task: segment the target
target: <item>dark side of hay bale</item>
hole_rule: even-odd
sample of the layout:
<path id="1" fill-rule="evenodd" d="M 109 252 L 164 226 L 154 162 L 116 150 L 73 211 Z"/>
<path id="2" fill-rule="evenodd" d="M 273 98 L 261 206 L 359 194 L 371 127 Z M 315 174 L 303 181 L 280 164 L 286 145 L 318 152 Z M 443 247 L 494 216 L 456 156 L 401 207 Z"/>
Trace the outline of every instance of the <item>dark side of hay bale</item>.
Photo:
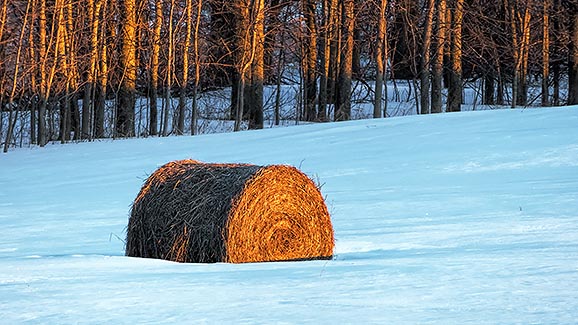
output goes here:
<path id="1" fill-rule="evenodd" d="M 147 179 L 132 206 L 127 232 L 126 256 L 155 258 L 181 262 L 213 263 L 218 262 L 249 262 L 331 258 L 334 242 L 330 218 L 319 190 L 309 178 L 295 168 L 287 166 L 258 166 L 242 164 L 208 164 L 190 160 L 180 160 L 163 165 Z"/>

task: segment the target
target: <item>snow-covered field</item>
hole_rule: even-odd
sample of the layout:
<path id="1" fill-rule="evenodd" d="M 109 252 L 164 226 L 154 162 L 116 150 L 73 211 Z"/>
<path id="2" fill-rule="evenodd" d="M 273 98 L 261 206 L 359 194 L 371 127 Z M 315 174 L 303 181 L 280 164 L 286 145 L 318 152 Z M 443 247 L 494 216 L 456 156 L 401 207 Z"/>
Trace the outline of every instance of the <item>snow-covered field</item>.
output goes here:
<path id="1" fill-rule="evenodd" d="M 578 320 L 578 107 L 472 112 L 320 124 L 204 136 L 137 139 L 48 146 L 43 149 L 16 149 L 0 158 L 0 323 L 129 323 L 241 323 L 510 324 L 572 324 Z M 130 205 L 147 175 L 169 160 L 191 158 L 211 162 L 245 162 L 257 164 L 289 164 L 297 166 L 320 183 L 332 216 L 336 240 L 335 259 L 328 261 L 197 265 L 124 257 L 124 240 Z"/>

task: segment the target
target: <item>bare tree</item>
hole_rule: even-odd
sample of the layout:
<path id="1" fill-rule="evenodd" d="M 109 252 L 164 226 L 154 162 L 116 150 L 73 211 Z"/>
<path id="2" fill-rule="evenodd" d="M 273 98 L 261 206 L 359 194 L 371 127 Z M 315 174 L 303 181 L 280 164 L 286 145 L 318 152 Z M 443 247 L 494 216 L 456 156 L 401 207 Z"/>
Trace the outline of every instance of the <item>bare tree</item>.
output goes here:
<path id="1" fill-rule="evenodd" d="M 338 13 L 338 0 L 323 0 L 322 7 L 323 11 L 322 28 L 322 47 L 320 53 L 320 68 L 321 66 L 318 107 L 318 118 L 321 122 L 327 120 L 327 105 L 334 102 L 334 89 L 336 76 L 335 76 L 338 57 L 337 53 L 338 35 L 338 24 L 339 20 Z"/>
<path id="2" fill-rule="evenodd" d="M 135 109 L 136 93 L 136 75 L 137 71 L 136 50 L 136 0 L 123 0 L 122 9 L 122 40 L 120 58 L 120 68 L 122 72 L 121 82 L 118 97 L 116 121 L 116 136 L 125 137 L 130 137 L 134 136 Z"/>
<path id="3" fill-rule="evenodd" d="M 568 77 L 569 75 L 568 88 L 569 86 L 568 95 L 568 105 L 574 105 L 578 104 L 578 3 L 574 2 L 568 4 L 569 8 L 570 26 L 570 31 L 569 35 L 570 39 L 569 48 L 569 70 Z"/>
<path id="4" fill-rule="evenodd" d="M 150 98 L 149 117 L 149 134 L 154 136 L 158 134 L 158 98 L 159 76 L 159 62 L 161 42 L 161 32 L 163 20 L 163 0 L 155 0 L 155 19 L 152 38 L 152 44 L 150 80 L 150 87 L 149 94 Z"/>
<path id="5" fill-rule="evenodd" d="M 264 125 L 263 116 L 263 98 L 264 76 L 264 68 L 265 14 L 265 0 L 252 0 L 251 25 L 254 30 L 251 42 L 251 51 L 253 52 L 251 62 L 251 81 L 249 87 L 249 94 L 247 102 L 249 109 L 249 129 L 262 129 Z"/>
<path id="6" fill-rule="evenodd" d="M 550 66 L 550 58 L 549 54 L 550 48 L 550 27 L 549 21 L 550 15 L 549 13 L 551 5 L 551 0 L 543 0 L 543 21 L 542 44 L 542 106 L 550 106 L 549 95 L 549 84 L 550 74 L 549 70 Z"/>
<path id="7" fill-rule="evenodd" d="M 354 4 L 354 0 L 344 0 L 342 6 L 341 14 L 342 16 L 342 35 L 343 43 L 341 51 L 341 59 L 338 80 L 338 84 L 336 88 L 335 121 L 342 121 L 349 120 L 351 116 L 351 97 L 352 75 L 353 48 L 354 44 L 354 29 L 355 25 Z"/>
<path id="8" fill-rule="evenodd" d="M 94 114 L 94 138 L 104 138 L 104 125 L 107 87 L 108 81 L 108 48 L 106 23 L 108 10 L 108 1 L 103 1 L 102 8 L 102 28 L 100 28 L 99 45 L 100 48 L 97 79 L 95 95 Z"/>
<path id="9" fill-rule="evenodd" d="M 461 110 L 463 86 L 462 75 L 462 34 L 463 12 L 463 8 L 464 0 L 455 0 L 455 6 L 452 13 L 452 23 L 451 46 L 451 55 L 450 80 L 448 90 L 447 112 L 457 112 Z"/>
<path id="10" fill-rule="evenodd" d="M 430 53 L 433 21 L 435 0 L 427 0 L 424 27 L 423 31 L 422 52 L 420 64 L 420 84 L 421 88 L 420 93 L 420 102 L 421 114 L 430 114 Z"/>
<path id="11" fill-rule="evenodd" d="M 98 66 L 99 54 L 98 49 L 100 22 L 100 12 L 103 0 L 89 0 L 87 3 L 89 22 L 91 27 L 90 42 L 90 59 L 89 68 L 87 74 L 87 81 L 84 90 L 82 121 L 82 138 L 85 139 L 92 137 L 91 123 L 91 119 L 94 115 L 94 108 L 95 96 L 96 82 L 98 71 Z"/>
<path id="12" fill-rule="evenodd" d="M 40 72 L 39 70 L 40 79 L 39 100 L 40 102 L 38 116 L 38 143 L 42 148 L 47 143 L 46 120 L 46 114 L 47 104 L 50 86 L 49 79 L 47 75 L 47 63 L 48 59 L 47 54 L 47 28 L 46 21 L 47 23 L 46 10 L 46 0 L 39 0 L 40 3 L 38 28 L 39 30 L 39 44 Z"/>
<path id="13" fill-rule="evenodd" d="M 373 117 L 378 118 L 382 117 L 382 105 L 383 107 L 383 117 L 387 117 L 387 86 L 385 81 L 388 45 L 387 32 L 387 7 L 388 3 L 387 0 L 380 0 L 377 20 L 378 26 L 377 24 L 376 54 L 375 61 L 376 59 L 376 70 L 375 91 L 374 104 Z M 382 98 L 385 84 L 386 100 L 384 104 Z"/>
<path id="14" fill-rule="evenodd" d="M 530 22 L 531 16 L 530 9 L 528 4 L 524 4 L 522 17 L 521 10 L 518 0 L 513 0 L 508 3 L 508 0 L 505 0 L 509 9 L 509 14 L 511 29 L 512 41 L 513 49 L 512 47 L 514 62 L 514 75 L 512 85 L 512 109 L 518 105 L 526 105 L 527 90 L 526 77 L 528 66 L 528 57 L 530 42 Z"/>
<path id="15" fill-rule="evenodd" d="M 166 137 L 169 133 L 168 126 L 169 116 L 172 106 L 172 85 L 174 74 L 174 59 L 175 61 L 174 52 L 174 20 L 175 0 L 170 0 L 169 15 L 167 19 L 168 31 L 167 57 L 166 60 L 166 71 L 165 84 L 164 97 L 165 95 L 161 117 L 161 130 L 160 134 Z"/>
<path id="16" fill-rule="evenodd" d="M 178 116 L 178 122 L 175 131 L 177 135 L 182 135 L 184 131 L 185 118 L 186 96 L 187 88 L 189 80 L 189 49 L 191 45 L 191 41 L 193 25 L 193 0 L 185 0 L 185 7 L 186 17 L 185 36 L 182 48 L 182 67 L 179 93 Z"/>
<path id="17" fill-rule="evenodd" d="M 262 34 L 261 30 L 264 26 L 264 12 L 264 0 L 238 0 L 235 5 L 237 12 L 237 28 L 238 34 L 236 38 L 237 58 L 236 66 L 238 77 L 237 86 L 236 107 L 234 131 L 240 131 L 244 112 L 246 86 L 248 79 L 251 83 L 249 89 L 254 89 L 256 83 L 260 77 L 262 82 L 262 78 L 257 70 L 256 80 L 250 80 L 253 70 L 260 68 L 254 66 L 254 62 L 255 58 L 260 59 L 263 55 L 257 53 L 262 48 L 258 44 Z M 257 107 L 250 107 L 251 110 L 257 110 L 257 114 L 262 113 L 262 105 L 261 108 Z M 258 105 L 254 100 L 260 100 L 253 93 L 252 100 L 248 101 Z"/>
<path id="18" fill-rule="evenodd" d="M 306 24 L 305 34 L 303 38 L 303 42 L 304 56 L 303 60 L 304 80 L 305 85 L 304 86 L 305 93 L 304 98 L 304 119 L 307 121 L 314 121 L 317 117 L 316 109 L 317 85 L 317 27 L 316 18 L 317 0 L 302 0 L 303 11 Z"/>
<path id="19" fill-rule="evenodd" d="M 442 113 L 442 100 L 443 78 L 443 72 L 445 48 L 447 43 L 446 41 L 447 35 L 447 28 L 446 13 L 447 9 L 446 0 L 437 0 L 437 13 L 436 20 L 437 18 L 436 41 L 436 46 L 433 67 L 431 98 L 431 113 Z"/>
<path id="20" fill-rule="evenodd" d="M 9 123 L 3 149 L 3 152 L 6 153 L 10 145 L 14 127 L 18 117 L 18 109 L 13 118 L 13 101 L 16 94 L 19 75 L 20 61 L 23 50 L 24 43 L 23 42 L 28 22 L 29 14 L 31 7 L 31 3 L 29 0 L 27 3 L 26 10 L 24 16 L 24 20 L 20 31 L 20 35 L 18 40 L 16 56 L 14 63 L 14 69 L 11 88 L 9 97 L 7 101 L 9 109 Z M 0 115 L 2 111 L 0 107 Z"/>
<path id="21" fill-rule="evenodd" d="M 197 131 L 198 109 L 198 103 L 197 99 L 200 80 L 201 77 L 200 74 L 201 63 L 199 49 L 199 32 L 202 15 L 203 0 L 197 0 L 197 9 L 195 25 L 194 32 L 194 49 L 195 71 L 195 75 L 192 93 L 192 106 L 191 129 L 191 135 L 195 135 Z"/>

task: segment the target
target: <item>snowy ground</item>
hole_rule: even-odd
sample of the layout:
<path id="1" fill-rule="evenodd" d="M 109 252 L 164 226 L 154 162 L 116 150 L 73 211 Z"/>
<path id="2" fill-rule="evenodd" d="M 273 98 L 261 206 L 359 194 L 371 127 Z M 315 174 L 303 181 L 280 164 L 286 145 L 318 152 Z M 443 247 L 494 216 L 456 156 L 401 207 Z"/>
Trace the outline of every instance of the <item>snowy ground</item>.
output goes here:
<path id="1" fill-rule="evenodd" d="M 565 108 L 486 111 L 321 124 L 205 136 L 137 139 L 48 146 L 43 149 L 16 149 L 0 159 L 0 323 L 235 323 L 506 324 L 573 324 L 578 318 L 578 107 Z M 128 210 L 146 176 L 163 163 L 186 157 L 211 162 L 239 162 L 294 165 L 322 183 L 335 228 L 336 256 L 332 261 L 289 262 L 233 265 L 227 264 L 195 265 L 123 257 Z"/>

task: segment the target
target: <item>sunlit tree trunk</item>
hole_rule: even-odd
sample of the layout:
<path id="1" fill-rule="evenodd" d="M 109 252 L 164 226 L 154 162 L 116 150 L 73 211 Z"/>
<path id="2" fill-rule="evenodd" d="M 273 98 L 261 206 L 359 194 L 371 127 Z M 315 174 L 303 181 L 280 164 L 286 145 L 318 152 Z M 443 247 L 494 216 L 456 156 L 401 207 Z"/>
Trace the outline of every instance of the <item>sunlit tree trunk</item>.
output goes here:
<path id="1" fill-rule="evenodd" d="M 549 13 L 551 5 L 551 0 L 543 0 L 543 21 L 542 44 L 542 102 L 542 106 L 550 106 L 549 95 L 549 87 L 550 71 L 549 73 L 550 63 L 549 54 L 550 48 L 549 25 L 550 27 L 549 20 L 550 15 Z"/>
<path id="2" fill-rule="evenodd" d="M 197 9 L 195 25 L 194 32 L 194 49 L 195 71 L 195 76 L 192 93 L 192 108 L 191 135 L 195 135 L 197 131 L 198 111 L 198 104 L 197 99 L 200 80 L 200 71 L 201 65 L 199 49 L 199 33 L 202 14 L 203 0 L 197 0 Z"/>
<path id="3" fill-rule="evenodd" d="M 134 136 L 136 88 L 136 74 L 137 70 L 136 53 L 136 0 L 124 0 L 121 8 L 122 16 L 122 39 L 120 61 L 120 68 L 122 72 L 121 82 L 118 97 L 116 123 L 116 136 L 123 137 L 130 137 Z"/>
<path id="4" fill-rule="evenodd" d="M 528 4 L 526 4 L 521 29 L 522 33 L 521 46 L 521 65 L 519 73 L 518 100 L 518 104 L 524 106 L 527 104 L 527 100 L 528 88 L 527 82 L 528 66 L 530 46 L 530 26 L 531 14 L 530 9 Z"/>
<path id="5" fill-rule="evenodd" d="M 436 47 L 433 64 L 432 88 L 431 97 L 431 113 L 440 113 L 443 111 L 442 106 L 443 72 L 445 49 L 446 48 L 447 30 L 446 12 L 447 10 L 446 0 L 437 0 L 437 15 L 436 43 Z"/>
<path id="6" fill-rule="evenodd" d="M 518 105 L 526 105 L 527 91 L 526 74 L 527 76 L 530 35 L 530 23 L 531 15 L 529 10 L 529 6 L 526 3 L 523 17 L 520 13 L 519 2 L 516 0 L 510 2 L 506 1 L 508 8 L 509 6 L 510 22 L 512 35 L 512 39 L 514 63 L 514 73 L 512 85 L 512 109 Z"/>
<path id="7" fill-rule="evenodd" d="M 36 55 L 36 50 L 35 48 L 36 44 L 34 36 L 38 33 L 37 32 L 34 27 L 34 22 L 37 17 L 37 0 L 30 0 L 30 6 L 32 14 L 29 31 L 29 41 L 28 39 L 29 47 L 30 66 L 32 70 L 30 77 L 30 85 L 33 96 L 38 95 L 39 91 L 37 83 L 37 72 L 39 59 Z M 30 117 L 30 144 L 33 144 L 37 142 L 36 131 L 37 126 L 36 117 L 38 106 L 38 98 L 31 100 Z M 0 41 L 1 37 L 2 32 L 0 30 Z M 0 29 L 4 29 L 1 25 Z"/>
<path id="8" fill-rule="evenodd" d="M 165 99 L 163 107 L 161 131 L 162 136 L 167 136 L 169 133 L 168 123 L 169 119 L 169 115 L 171 111 L 172 105 L 172 84 L 174 72 L 174 31 L 173 22 L 175 6 L 175 1 L 171 0 L 170 5 L 168 21 L 168 45 L 167 64 L 167 68 L 165 86 L 165 92 L 164 90 Z"/>
<path id="9" fill-rule="evenodd" d="M 94 138 L 101 138 L 105 137 L 104 126 L 107 84 L 108 82 L 108 62 L 107 64 L 108 56 L 108 43 L 106 39 L 107 29 L 106 30 L 107 8 L 107 1 L 103 1 L 102 8 L 102 28 L 100 28 L 100 52 L 98 66 L 98 70 L 95 95 L 94 116 Z"/>
<path id="10" fill-rule="evenodd" d="M 380 0 L 379 5 L 378 16 L 377 20 L 378 24 L 377 28 L 376 49 L 376 70 L 375 91 L 373 117 L 378 118 L 382 117 L 382 106 L 383 108 L 383 117 L 387 117 L 387 87 L 385 87 L 386 97 L 385 106 L 382 101 L 385 82 L 385 74 L 387 58 L 387 0 Z"/>
<path id="11" fill-rule="evenodd" d="M 342 16 L 341 14 L 342 2 L 335 0 L 331 0 L 330 13 L 330 36 L 329 65 L 327 87 L 328 91 L 327 100 L 329 104 L 333 104 L 334 119 L 335 119 L 336 107 L 336 101 L 337 83 L 339 74 L 341 55 L 341 24 Z"/>
<path id="12" fill-rule="evenodd" d="M 2 112 L 4 108 L 5 94 L 5 88 L 6 58 L 5 47 L 3 46 L 4 40 L 4 32 L 6 25 L 8 4 L 8 0 L 2 0 L 0 10 L 0 142 L 2 133 L 3 135 L 4 119 L 4 115 Z"/>
<path id="13" fill-rule="evenodd" d="M 186 98 L 186 94 L 189 76 L 189 49 L 191 45 L 191 39 L 193 20 L 192 10 L 193 4 L 192 5 L 193 0 L 186 0 L 185 3 L 186 18 L 185 37 L 182 52 L 182 75 L 179 93 L 178 116 L 177 128 L 175 130 L 176 134 L 181 135 L 184 133 Z"/>
<path id="14" fill-rule="evenodd" d="M 80 113 L 78 103 L 78 92 L 77 94 L 79 77 L 78 68 L 78 63 L 76 57 L 76 49 L 75 34 L 73 0 L 69 0 L 66 5 L 66 35 L 65 39 L 66 49 L 66 58 L 68 67 L 67 74 L 67 86 L 68 88 L 66 97 L 69 108 L 68 115 L 69 113 L 69 127 L 70 131 L 74 131 L 74 140 L 80 139 L 81 135 Z"/>
<path id="15" fill-rule="evenodd" d="M 232 106 L 236 108 L 234 131 L 239 131 L 241 128 L 241 124 L 245 111 L 245 105 L 249 105 L 250 128 L 262 128 L 262 115 L 263 49 L 262 43 L 264 28 L 264 0 L 239 0 L 234 4 L 237 15 L 237 25 L 236 48 L 237 55 L 235 67 L 237 71 L 237 94 L 233 97 L 237 102 Z"/>
<path id="16" fill-rule="evenodd" d="M 231 104 L 235 111 L 234 117 L 235 115 L 234 131 L 240 131 L 244 113 L 245 97 L 245 89 L 248 73 L 252 63 L 252 54 L 250 50 L 254 31 L 254 27 L 251 31 L 250 0 L 236 0 L 233 9 L 237 14 L 236 19 L 237 33 L 235 41 L 236 55 L 236 62 L 235 66 L 237 75 L 236 86 L 237 92 L 236 96 L 232 96 L 232 100 L 236 102 Z"/>
<path id="17" fill-rule="evenodd" d="M 89 139 L 93 134 L 91 127 L 92 126 L 91 119 L 94 115 L 96 86 L 96 82 L 98 71 L 98 65 L 99 55 L 98 48 L 100 21 L 100 12 L 102 5 L 102 0 L 89 0 L 87 3 L 90 26 L 91 26 L 90 41 L 90 60 L 87 78 L 87 82 L 85 86 L 84 93 L 82 119 L 82 139 Z"/>
<path id="18" fill-rule="evenodd" d="M 332 89 L 333 89 L 335 82 L 335 77 L 333 73 L 335 70 L 336 63 L 334 59 L 337 57 L 336 53 L 337 19 L 337 10 L 338 4 L 337 0 L 323 0 L 322 6 L 323 12 L 323 24 L 322 45 L 320 53 L 320 66 L 321 70 L 320 75 L 319 96 L 318 103 L 318 119 L 321 121 L 325 121 L 328 119 L 327 114 L 327 105 L 334 102 L 331 98 L 333 93 Z"/>
<path id="19" fill-rule="evenodd" d="M 451 52 L 450 80 L 448 90 L 448 97 L 447 110 L 450 112 L 457 112 L 461 110 L 463 85 L 462 84 L 462 36 L 463 8 L 464 0 L 456 0 L 452 18 Z"/>
<path id="20" fill-rule="evenodd" d="M 47 37 L 46 30 L 47 26 L 46 7 L 46 0 L 39 0 L 40 3 L 38 25 L 39 33 L 39 44 L 38 44 L 40 64 L 40 69 L 39 74 L 40 78 L 38 124 L 38 144 L 43 148 L 47 142 L 46 119 L 46 113 L 48 97 L 47 77 L 46 64 L 48 59 L 47 56 Z"/>
<path id="21" fill-rule="evenodd" d="M 163 0 L 155 0 L 155 21 L 153 30 L 152 41 L 151 66 L 150 78 L 151 76 L 149 93 L 150 99 L 149 124 L 149 134 L 154 136 L 158 134 L 158 104 L 159 70 L 159 62 L 161 38 L 161 31 L 163 19 Z"/>
<path id="22" fill-rule="evenodd" d="M 519 83 L 519 71 L 521 67 L 521 52 L 519 46 L 519 41 L 518 36 L 516 18 L 517 20 L 517 9 L 514 3 L 510 1 L 509 7 L 511 30 L 512 38 L 514 66 L 514 73 L 512 83 L 512 94 L 511 107 L 514 108 L 517 106 L 518 91 Z"/>
<path id="23" fill-rule="evenodd" d="M 67 142 L 70 134 L 70 108 L 69 104 L 70 86 L 70 74 L 67 59 L 68 54 L 67 41 L 67 31 L 64 11 L 66 4 L 66 2 L 71 0 L 62 0 L 65 2 L 60 4 L 62 5 L 56 7 L 57 12 L 57 28 L 56 45 L 58 49 L 58 54 L 56 57 L 58 62 L 59 74 L 64 81 L 65 86 L 64 93 L 64 98 L 60 98 L 60 132 L 59 136 L 61 143 Z"/>

